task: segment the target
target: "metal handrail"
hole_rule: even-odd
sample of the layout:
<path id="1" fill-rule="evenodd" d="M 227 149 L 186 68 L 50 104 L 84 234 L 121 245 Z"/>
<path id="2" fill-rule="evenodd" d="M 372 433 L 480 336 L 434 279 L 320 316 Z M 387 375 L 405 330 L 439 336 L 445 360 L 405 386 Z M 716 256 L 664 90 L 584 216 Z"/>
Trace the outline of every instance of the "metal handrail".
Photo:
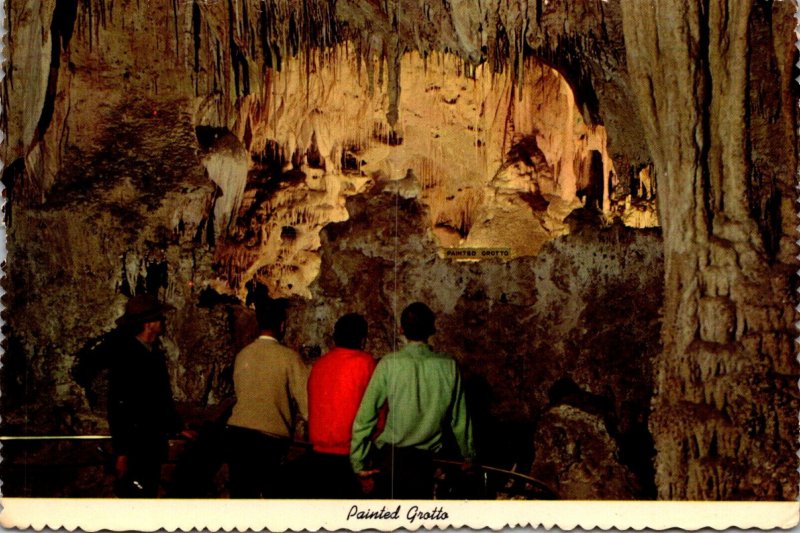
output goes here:
<path id="1" fill-rule="evenodd" d="M 550 490 L 545 483 L 537 479 L 515 471 L 507 470 L 483 464 L 477 464 L 476 466 L 482 469 L 520 478 L 530 482 L 535 483 L 549 490 Z M 435 464 L 436 463 L 455 465 L 464 465 L 465 463 L 457 461 L 440 459 L 434 459 Z"/>
<path id="2" fill-rule="evenodd" d="M 11 435 L 6 436 L 0 436 L 0 441 L 23 441 L 28 440 L 32 441 L 43 440 L 111 440 L 111 435 L 21 435 L 17 436 Z"/>
<path id="3" fill-rule="evenodd" d="M 98 435 L 4 435 L 0 436 L 0 441 L 72 441 L 111 440 L 111 435 Z M 548 485 L 540 480 L 519 472 L 504 469 L 489 465 L 479 463 L 474 466 L 485 472 L 492 472 L 531 483 L 544 490 L 552 494 L 556 494 Z M 466 464 L 460 461 L 436 458 L 434 462 L 438 464 L 456 466 L 462 467 Z M 304 448 L 310 447 L 310 443 L 302 441 L 294 441 L 293 445 Z"/>
<path id="4" fill-rule="evenodd" d="M 508 470 L 484 464 L 476 464 L 475 467 L 479 468 L 484 474 L 484 485 L 486 482 L 486 477 L 487 473 L 495 473 L 503 475 L 509 478 L 515 478 L 533 485 L 540 491 L 551 495 L 557 499 L 557 493 L 550 488 L 547 484 L 537 479 L 525 474 L 511 470 Z M 464 462 L 442 459 L 434 459 L 434 463 L 440 464 L 444 464 L 461 467 L 466 466 Z"/>

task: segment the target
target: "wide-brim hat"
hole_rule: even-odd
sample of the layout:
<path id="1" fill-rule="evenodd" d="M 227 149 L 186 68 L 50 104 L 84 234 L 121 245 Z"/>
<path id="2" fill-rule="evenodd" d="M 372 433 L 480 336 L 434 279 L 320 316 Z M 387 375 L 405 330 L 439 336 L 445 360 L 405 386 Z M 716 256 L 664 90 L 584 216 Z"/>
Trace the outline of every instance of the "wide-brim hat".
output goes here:
<path id="1" fill-rule="evenodd" d="M 135 324 L 141 324 L 159 319 L 167 312 L 175 309 L 175 307 L 167 303 L 160 302 L 156 295 L 146 294 L 139 294 L 130 298 L 126 304 L 124 314 L 116 320 L 116 324 L 120 326 Z"/>

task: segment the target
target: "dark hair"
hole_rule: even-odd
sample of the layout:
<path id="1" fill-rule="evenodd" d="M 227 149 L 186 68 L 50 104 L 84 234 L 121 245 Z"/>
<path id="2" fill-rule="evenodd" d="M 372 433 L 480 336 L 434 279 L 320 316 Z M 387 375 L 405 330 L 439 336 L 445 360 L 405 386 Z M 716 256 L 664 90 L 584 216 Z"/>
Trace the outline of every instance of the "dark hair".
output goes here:
<path id="1" fill-rule="evenodd" d="M 368 326 L 366 320 L 359 314 L 355 313 L 351 313 L 343 316 L 337 321 L 334 328 L 333 337 L 336 346 L 353 349 L 358 349 L 362 348 L 364 339 L 366 338 Z"/>
<path id="2" fill-rule="evenodd" d="M 135 337 L 141 334 L 144 330 L 145 322 L 135 322 L 128 324 L 124 324 L 117 326 L 117 331 L 126 336 Z"/>
<path id="3" fill-rule="evenodd" d="M 406 307 L 401 314 L 401 326 L 404 334 L 408 340 L 425 341 L 435 333 L 435 315 L 428 306 L 420 302 L 415 302 Z"/>
<path id="4" fill-rule="evenodd" d="M 286 313 L 288 301 L 285 298 L 275 299 L 268 298 L 261 301 L 255 301 L 257 323 L 261 331 L 271 331 L 274 333 L 279 333 L 286 318 Z"/>

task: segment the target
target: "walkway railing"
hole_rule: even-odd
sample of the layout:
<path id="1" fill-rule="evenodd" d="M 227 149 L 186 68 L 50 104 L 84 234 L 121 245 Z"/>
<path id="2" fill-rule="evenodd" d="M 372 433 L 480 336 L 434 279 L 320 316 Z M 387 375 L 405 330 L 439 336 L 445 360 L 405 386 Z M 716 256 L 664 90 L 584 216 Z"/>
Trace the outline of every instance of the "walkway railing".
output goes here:
<path id="1" fill-rule="evenodd" d="M 435 459 L 434 464 L 437 468 L 435 483 L 437 498 L 443 499 L 452 498 L 471 497 L 487 499 L 558 499 L 557 494 L 542 481 L 523 473 L 485 464 L 475 464 L 471 472 L 465 472 L 463 463 L 453 460 Z M 0 442 L 34 442 L 85 441 L 111 441 L 111 435 L 0 435 Z M 74 464 L 56 463 L 49 464 L 37 462 L 35 467 L 68 468 L 75 468 L 110 465 L 110 453 L 98 444 L 95 450 L 99 456 L 96 462 Z M 3 468 L 26 467 L 25 463 L 14 462 L 14 458 L 4 454 Z M 310 443 L 297 441 L 293 445 L 295 456 L 310 448 Z M 180 455 L 167 463 L 175 465 L 181 462 Z M 470 485 L 469 494 L 464 494 L 465 479 L 470 479 L 466 484 Z M 184 439 L 176 439 L 170 442 L 181 442 L 188 446 L 191 442 Z M 479 483 L 480 489 L 475 488 Z"/>

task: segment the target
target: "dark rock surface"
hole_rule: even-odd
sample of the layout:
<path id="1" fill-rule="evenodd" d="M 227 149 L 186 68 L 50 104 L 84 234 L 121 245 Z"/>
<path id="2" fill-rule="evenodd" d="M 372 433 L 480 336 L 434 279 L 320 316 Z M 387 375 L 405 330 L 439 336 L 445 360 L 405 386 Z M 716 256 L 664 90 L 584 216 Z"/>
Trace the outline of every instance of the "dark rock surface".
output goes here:
<path id="1" fill-rule="evenodd" d="M 295 305 L 288 334 L 290 341 L 312 352 L 327 349 L 335 320 L 346 312 L 360 312 L 368 318 L 370 331 L 367 349 L 380 356 L 402 343 L 394 320 L 405 305 L 417 300 L 428 303 L 437 315 L 437 332 L 431 341 L 437 349 L 453 354 L 461 364 L 475 419 L 478 445 L 487 463 L 529 469 L 535 451 L 552 445 L 545 429 L 537 428 L 540 417 L 551 407 L 548 393 L 556 382 L 567 377 L 591 398 L 574 409 L 592 409 L 592 404 L 602 404 L 614 421 L 614 438 L 632 437 L 645 452 L 644 465 L 637 463 L 637 488 L 623 491 L 609 482 L 604 498 L 653 497 L 652 442 L 648 442 L 646 426 L 652 389 L 651 361 L 659 349 L 660 304 L 662 291 L 661 241 L 657 230 L 635 230 L 618 225 L 607 228 L 586 227 L 579 233 L 559 238 L 546 245 L 537 257 L 508 261 L 457 262 L 440 257 L 426 228 L 419 203 L 375 190 L 348 200 L 349 221 L 328 226 L 323 233 L 321 276 L 312 286 L 313 299 Z M 604 482 L 625 469 L 613 453 L 602 463 Z M 585 489 L 567 484 L 561 497 L 580 498 Z M 533 475 L 549 461 L 537 456 Z M 604 428 L 602 439 L 612 439 Z M 633 435 L 642 430 L 645 438 Z"/>
<path id="2" fill-rule="evenodd" d="M 589 228 L 549 243 L 537 257 L 508 261 L 455 262 L 439 256 L 419 202 L 376 189 L 349 199 L 350 221 L 329 225 L 322 234 L 322 271 L 311 287 L 312 299 L 293 299 L 286 341 L 311 360 L 330 347 L 334 321 L 345 312 L 363 312 L 371 325 L 367 349 L 381 356 L 400 343 L 394 317 L 412 300 L 426 301 L 438 315 L 434 346 L 457 357 L 464 373 L 480 451 L 486 463 L 520 471 L 530 470 L 535 451 L 549 445 L 536 426 L 550 405 L 548 393 L 556 381 L 567 377 L 605 406 L 616 422 L 614 431 L 623 432 L 646 419 L 651 391 L 651 359 L 658 350 L 661 283 L 661 242 L 657 230 L 635 230 L 621 226 Z M 29 434 L 105 433 L 106 429 L 102 382 L 86 390 L 74 381 L 73 367 L 121 313 L 124 299 L 119 282 L 146 287 L 154 284 L 178 309 L 171 314 L 163 343 L 167 351 L 174 393 L 187 417 L 200 423 L 219 420 L 232 391 L 230 369 L 234 354 L 255 335 L 252 312 L 236 299 L 193 284 L 209 270 L 210 256 L 188 242 L 195 232 L 169 233 L 161 255 L 136 255 L 142 266 L 135 275 L 122 274 L 121 260 L 149 247 L 152 232 L 181 209 L 191 212 L 191 204 L 174 207 L 166 191 L 162 211 L 141 210 L 146 221 L 140 234 L 131 233 L 126 219 L 110 219 L 94 233 L 90 228 L 100 209 L 90 199 L 76 215 L 73 204 L 55 209 L 27 208 L 19 211 L 12 231 L 26 234 L 14 244 L 11 295 L 17 312 L 10 318 L 10 334 L 3 375 L 6 396 L 4 423 L 6 433 Z M 67 226 L 73 241 L 63 243 L 63 255 L 43 254 L 52 221 Z M 101 489 L 83 486 L 83 470 L 58 495 L 91 495 Z M 24 457 L 45 460 L 47 453 L 28 455 L 18 446 L 7 469 Z M 12 494 L 23 490 L 11 474 L 7 488 Z M 576 497 L 583 492 L 565 485 L 563 497 Z M 205 202 L 207 190 L 198 189 L 196 202 Z M 614 458 L 608 472 L 623 469 Z M 638 487 L 651 483 L 653 478 L 638 480 Z M 41 450 L 56 450 L 42 443 Z"/>

